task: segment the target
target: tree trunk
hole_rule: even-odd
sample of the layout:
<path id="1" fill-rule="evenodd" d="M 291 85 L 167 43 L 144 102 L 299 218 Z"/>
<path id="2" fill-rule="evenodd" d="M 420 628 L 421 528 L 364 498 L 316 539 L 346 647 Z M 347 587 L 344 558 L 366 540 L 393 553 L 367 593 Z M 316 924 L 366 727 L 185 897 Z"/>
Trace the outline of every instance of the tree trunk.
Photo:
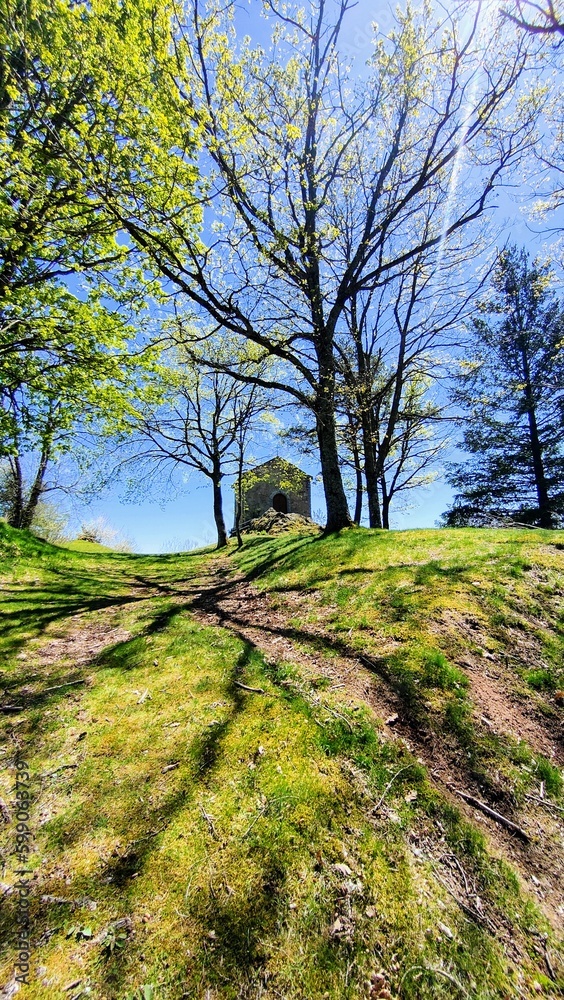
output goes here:
<path id="1" fill-rule="evenodd" d="M 216 548 L 220 549 L 226 546 L 228 541 L 223 512 L 223 503 L 221 487 L 221 473 L 216 466 L 213 471 L 212 481 L 213 485 L 213 504 L 214 516 L 217 532 L 217 544 Z"/>
<path id="2" fill-rule="evenodd" d="M 333 393 L 329 391 L 331 387 L 331 377 L 325 383 L 322 379 L 317 406 L 317 433 L 322 473 L 323 485 L 327 509 L 327 520 L 325 528 L 326 535 L 335 532 L 352 525 L 338 459 L 338 453 L 335 420 Z"/>
<path id="3" fill-rule="evenodd" d="M 355 510 L 353 519 L 355 524 L 359 525 L 362 517 L 363 489 L 363 481 L 359 450 L 355 440 L 352 448 L 355 467 L 356 484 L 355 493 Z"/>
<path id="4" fill-rule="evenodd" d="M 28 529 L 32 524 L 36 509 L 43 491 L 43 485 L 46 472 L 51 453 L 51 439 L 50 436 L 44 442 L 40 458 L 39 464 L 27 501 L 24 505 L 20 527 Z"/>
<path id="5" fill-rule="evenodd" d="M 353 298 L 351 306 L 352 311 L 353 331 L 356 347 L 357 363 L 360 388 L 357 394 L 357 403 L 360 415 L 362 435 L 362 444 L 364 456 L 364 468 L 369 520 L 369 527 L 379 529 L 382 525 L 375 464 L 375 447 L 373 418 L 371 402 L 371 381 L 368 361 L 363 346 L 361 333 L 358 327 L 356 308 L 356 302 Z"/>
<path id="6" fill-rule="evenodd" d="M 22 521 L 24 512 L 23 477 L 19 456 L 10 457 L 10 468 L 13 479 L 14 495 L 9 512 L 7 521 L 10 526 L 18 529 L 23 527 Z"/>
<path id="7" fill-rule="evenodd" d="M 528 354 L 525 343 L 523 341 L 520 346 L 525 382 L 524 388 L 525 406 L 527 415 L 536 491 L 539 509 L 539 523 L 541 528 L 553 528 L 554 524 L 547 487 L 544 466 L 542 450 L 536 417 L 536 409 L 532 389 Z"/>
<path id="8" fill-rule="evenodd" d="M 241 525 L 243 510 L 243 487 L 242 483 L 244 452 L 244 440 L 240 436 L 239 441 L 238 470 L 237 481 L 237 496 L 235 508 L 236 512 L 235 517 L 235 529 L 237 541 L 237 548 L 240 549 L 244 546 L 241 531 Z"/>
<path id="9" fill-rule="evenodd" d="M 374 439 L 372 416 L 370 409 L 365 408 L 362 412 L 362 428 L 366 490 L 368 503 L 369 523 L 370 528 L 380 529 L 382 525 L 380 503 L 378 489 L 378 479 L 376 469 Z"/>
<path id="10" fill-rule="evenodd" d="M 380 481 L 382 500 L 382 526 L 385 530 L 389 530 L 389 519 L 390 497 L 387 490 L 386 480 L 383 473 L 380 477 Z"/>

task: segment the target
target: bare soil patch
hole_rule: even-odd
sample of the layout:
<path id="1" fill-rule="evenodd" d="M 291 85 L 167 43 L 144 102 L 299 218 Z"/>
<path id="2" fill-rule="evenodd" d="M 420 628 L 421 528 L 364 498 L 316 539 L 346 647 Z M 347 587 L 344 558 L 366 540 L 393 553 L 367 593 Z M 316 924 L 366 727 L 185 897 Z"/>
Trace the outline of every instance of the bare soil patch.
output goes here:
<path id="1" fill-rule="evenodd" d="M 74 615 L 66 621 L 68 626 L 61 634 L 60 626 L 56 629 L 60 634 L 40 643 L 36 649 L 30 647 L 30 659 L 34 666 L 50 667 L 64 663 L 70 667 L 76 668 L 89 663 L 103 652 L 108 647 L 128 640 L 131 636 L 130 632 L 115 622 L 116 613 L 111 609 L 105 609 L 103 619 L 98 612 L 93 620 L 92 611 Z"/>
<path id="2" fill-rule="evenodd" d="M 488 639 L 477 620 L 464 617 L 451 611 L 444 611 L 436 628 L 437 633 L 457 637 L 462 646 L 468 644 L 462 655 L 456 657 L 457 664 L 465 670 L 470 683 L 470 690 L 477 720 L 501 736 L 506 735 L 518 740 L 522 739 L 558 766 L 564 766 L 564 720 L 554 697 L 548 693 L 541 701 L 532 690 L 525 693 L 514 668 L 516 663 L 526 667 L 542 665 L 538 641 L 516 630 L 510 630 L 511 649 L 509 653 L 494 653 L 487 651 Z M 475 649 L 477 644 L 481 653 L 469 652 L 468 647 Z M 548 714 L 542 707 L 543 702 L 550 709 Z"/>

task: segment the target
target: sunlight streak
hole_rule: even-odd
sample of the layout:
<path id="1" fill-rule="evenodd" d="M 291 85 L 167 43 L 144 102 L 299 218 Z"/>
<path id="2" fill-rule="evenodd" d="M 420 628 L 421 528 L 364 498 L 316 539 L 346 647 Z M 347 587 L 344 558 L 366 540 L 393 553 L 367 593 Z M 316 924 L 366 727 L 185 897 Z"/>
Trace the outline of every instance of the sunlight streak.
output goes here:
<path id="1" fill-rule="evenodd" d="M 483 44 L 488 32 L 492 30 L 495 16 L 499 9 L 499 0 L 484 0 L 481 9 L 477 41 L 481 54 L 478 65 L 476 66 L 470 86 L 462 124 L 463 133 L 459 148 L 453 162 L 444 210 L 442 228 L 435 267 L 435 279 L 440 275 L 445 251 L 448 230 L 451 223 L 453 206 L 457 195 L 460 177 L 466 153 L 466 141 L 474 112 L 478 87 L 485 68 L 485 45 Z"/>

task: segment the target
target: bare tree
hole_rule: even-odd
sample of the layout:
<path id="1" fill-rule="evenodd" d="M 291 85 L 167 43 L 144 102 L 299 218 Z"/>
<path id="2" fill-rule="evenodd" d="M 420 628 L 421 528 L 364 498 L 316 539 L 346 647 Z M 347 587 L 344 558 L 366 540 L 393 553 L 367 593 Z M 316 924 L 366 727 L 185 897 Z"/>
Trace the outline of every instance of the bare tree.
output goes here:
<path id="1" fill-rule="evenodd" d="M 175 190 L 175 146 L 170 147 L 170 175 L 138 178 L 135 172 L 117 174 L 93 155 L 88 165 L 90 181 L 158 273 L 213 322 L 216 331 L 227 330 L 285 365 L 284 379 L 254 377 L 254 383 L 272 391 L 283 391 L 314 415 L 327 509 L 327 531 L 337 530 L 351 522 L 339 467 L 335 406 L 337 379 L 336 341 L 353 297 L 382 287 L 429 248 L 448 245 L 452 237 L 481 217 L 504 172 L 530 145 L 532 116 L 525 102 L 512 105 L 512 96 L 527 56 L 524 37 L 509 49 L 495 33 L 483 31 L 481 3 L 468 24 L 463 3 L 439 30 L 428 11 L 399 15 L 397 31 L 375 49 L 369 80 L 353 87 L 339 58 L 339 35 L 353 2 L 312 0 L 306 11 L 271 0 L 265 6 L 274 26 L 272 53 L 235 41 L 231 3 L 202 7 L 199 0 L 186 0 L 178 16 L 174 85 L 179 114 L 201 143 L 206 179 L 200 195 L 210 212 L 205 244 L 188 231 L 178 213 L 178 197 L 168 202 L 162 190 Z M 429 189 L 443 209 L 426 229 L 422 224 Z M 339 213 L 348 215 L 348 251 L 335 219 Z"/>
<path id="2" fill-rule="evenodd" d="M 463 320 L 472 309 L 475 296 L 483 285 L 485 273 L 468 275 L 469 265 L 484 249 L 484 242 L 479 233 L 470 243 L 451 245 L 447 254 L 440 250 L 427 251 L 409 262 L 397 279 L 381 288 L 354 296 L 346 313 L 348 330 L 336 340 L 336 347 L 349 410 L 354 413 L 359 425 L 370 527 L 389 527 L 389 507 L 395 493 L 421 485 L 429 476 L 429 468 L 442 449 L 446 438 L 444 426 L 449 417 L 446 396 L 439 389 L 447 373 L 453 351 L 460 352 Z"/>
<path id="3" fill-rule="evenodd" d="M 195 350 L 183 345 L 181 337 L 168 373 L 161 375 L 167 385 L 158 405 L 146 408 L 141 420 L 135 422 L 133 445 L 128 445 L 129 456 L 120 463 L 125 468 L 134 464 L 136 478 L 146 478 L 146 485 L 169 473 L 183 468 L 194 470 L 210 480 L 213 490 L 213 512 L 217 533 L 217 548 L 226 547 L 228 538 L 223 508 L 222 483 L 226 475 L 235 475 L 239 464 L 244 462 L 250 441 L 270 408 L 264 392 L 258 385 L 238 379 L 205 361 Z M 220 365 L 238 369 L 239 374 L 265 371 L 240 356 L 237 362 L 226 341 L 216 342 L 215 359 Z"/>

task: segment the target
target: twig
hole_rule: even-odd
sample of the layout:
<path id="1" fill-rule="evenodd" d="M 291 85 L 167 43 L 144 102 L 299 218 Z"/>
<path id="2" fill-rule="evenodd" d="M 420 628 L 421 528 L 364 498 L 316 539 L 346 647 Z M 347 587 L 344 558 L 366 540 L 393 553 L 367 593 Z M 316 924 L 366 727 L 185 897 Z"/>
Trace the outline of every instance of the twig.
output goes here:
<path id="1" fill-rule="evenodd" d="M 399 776 L 401 774 L 412 767 L 414 765 L 410 764 L 403 767 L 393 775 L 392 779 L 389 782 L 384 790 L 381 797 L 378 802 L 373 808 L 372 812 L 377 812 L 384 800 L 387 794 L 395 781 Z"/>
<path id="2" fill-rule="evenodd" d="M 47 894 L 41 895 L 41 902 L 50 905 L 67 905 L 74 909 L 88 906 L 89 909 L 95 908 L 95 904 L 90 900 L 86 898 L 81 898 L 75 899 Z"/>
<path id="3" fill-rule="evenodd" d="M 404 983 L 405 978 L 411 973 L 418 970 L 431 973 L 437 975 L 442 976 L 459 989 L 465 997 L 471 1000 L 470 995 L 459 981 L 449 973 L 442 969 L 430 966 L 417 965 L 411 967 L 405 972 L 400 981 L 400 985 Z"/>
<path id="4" fill-rule="evenodd" d="M 239 688 L 246 691 L 259 694 L 267 694 L 262 688 L 256 688 L 248 686 L 234 679 L 234 685 Z"/>
<path id="5" fill-rule="evenodd" d="M 340 719 L 345 722 L 348 727 L 350 732 L 353 733 L 353 727 L 350 721 L 343 715 L 336 710 L 331 708 L 324 704 L 323 708 L 335 717 Z"/>
<path id="6" fill-rule="evenodd" d="M 268 807 L 268 803 L 262 807 L 253 820 L 247 829 L 242 835 L 241 839 L 245 839 L 252 829 L 258 820 L 263 816 L 266 811 Z"/>
<path id="7" fill-rule="evenodd" d="M 200 807 L 201 815 L 206 822 L 208 826 L 210 832 L 212 836 L 215 840 L 219 840 L 217 833 L 214 826 L 213 819 L 205 810 L 202 805 Z"/>
<path id="8" fill-rule="evenodd" d="M 128 854 L 134 846 L 145 841 L 153 838 L 157 836 L 166 828 L 166 824 L 164 824 L 155 830 L 152 830 L 147 834 L 131 842 L 127 845 L 126 854 L 121 856 L 127 856 L 127 852 Z"/>
<path id="9" fill-rule="evenodd" d="M 18 712 L 24 710 L 24 706 L 18 705 L 4 705 L 0 707 L 1 712 Z"/>
<path id="10" fill-rule="evenodd" d="M 464 882 L 465 891 L 467 896 L 470 896 L 470 893 L 468 884 L 466 874 L 464 870 L 457 857 L 453 854 L 446 854 L 441 856 L 439 860 L 443 859 L 449 859 L 453 861 L 457 867 L 461 875 Z"/>
<path id="11" fill-rule="evenodd" d="M 482 924 L 488 927 L 494 934 L 497 930 L 495 925 L 488 917 L 464 902 L 438 874 L 437 872 L 434 872 L 434 878 L 438 881 L 454 900 L 467 916 L 475 922 Z"/>
<path id="12" fill-rule="evenodd" d="M 541 798 L 538 796 L 530 794 L 525 794 L 526 799 L 536 802 L 548 808 L 551 808 L 564 813 L 564 807 L 560 806 L 552 801 L 545 798 Z"/>
<path id="13" fill-rule="evenodd" d="M 511 832 L 515 833 L 528 843 L 531 839 L 527 832 L 521 827 L 511 821 L 479 800 L 468 794 L 457 789 L 453 790 L 465 801 L 495 820 L 506 828 Z"/>
<path id="14" fill-rule="evenodd" d="M 48 894 L 41 895 L 41 902 L 48 904 L 53 904 L 70 905 L 74 907 L 78 905 L 77 900 L 71 899 L 64 897 L 60 897 Z"/>
<path id="15" fill-rule="evenodd" d="M 71 763 L 69 764 L 65 764 L 60 766 L 54 770 L 50 772 L 43 773 L 40 777 L 45 778 L 53 775 L 63 770 L 76 768 L 80 765 L 77 763 Z"/>
<path id="16" fill-rule="evenodd" d="M 549 956 L 548 951 L 545 944 L 544 951 L 544 956 L 545 962 L 550 978 L 556 983 L 556 976 Z"/>
<path id="17" fill-rule="evenodd" d="M 47 687 L 43 689 L 43 693 L 58 690 L 66 687 L 79 685 L 86 683 L 86 679 L 80 679 L 78 680 L 70 681 L 65 683 Z"/>

